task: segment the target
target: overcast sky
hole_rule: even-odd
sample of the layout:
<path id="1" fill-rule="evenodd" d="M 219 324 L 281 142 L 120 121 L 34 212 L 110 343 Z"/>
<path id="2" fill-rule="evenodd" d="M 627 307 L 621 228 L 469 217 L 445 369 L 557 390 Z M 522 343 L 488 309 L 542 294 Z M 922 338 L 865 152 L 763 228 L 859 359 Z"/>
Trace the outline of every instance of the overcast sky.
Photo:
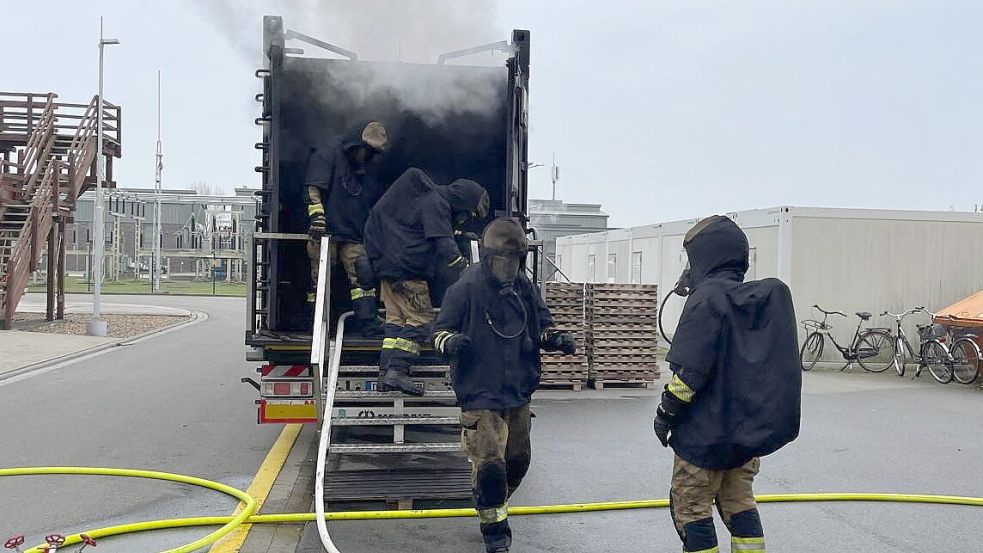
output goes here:
<path id="1" fill-rule="evenodd" d="M 152 187 L 156 125 L 155 106 L 156 70 L 163 71 L 165 187 L 189 187 L 195 180 L 226 188 L 259 185 L 255 102 L 262 13 L 284 14 L 286 26 L 344 45 L 360 46 L 359 36 L 379 37 L 376 56 L 409 55 L 415 41 L 438 36 L 453 49 L 507 38 L 512 27 L 532 30 L 531 161 L 548 164 L 554 151 L 562 173 L 557 195 L 565 201 L 602 203 L 614 226 L 638 225 L 721 212 L 781 205 L 970 210 L 983 201 L 983 37 L 983 3 L 976 1 L 785 0 L 655 1 L 540 0 L 452 1 L 461 13 L 449 14 L 446 0 L 429 10 L 429 0 L 123 1 L 37 0 L 33 2 L 0 0 L 5 43 L 24 45 L 1 63 L 0 91 L 57 92 L 64 101 L 87 101 L 97 90 L 98 15 L 105 15 L 106 34 L 123 42 L 107 51 L 106 98 L 123 106 L 124 155 L 115 173 L 120 186 Z M 531 171 L 532 197 L 550 196 L 548 167 Z M 372 26 L 379 12 L 401 28 Z"/>

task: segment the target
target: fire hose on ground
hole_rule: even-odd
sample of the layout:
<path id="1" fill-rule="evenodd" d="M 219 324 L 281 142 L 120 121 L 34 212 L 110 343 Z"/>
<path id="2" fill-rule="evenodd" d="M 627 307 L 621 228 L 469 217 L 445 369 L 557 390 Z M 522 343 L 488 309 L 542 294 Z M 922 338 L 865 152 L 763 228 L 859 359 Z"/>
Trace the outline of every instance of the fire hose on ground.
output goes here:
<path id="1" fill-rule="evenodd" d="M 26 467 L 20 468 L 0 469 L 0 476 L 75 475 L 136 477 L 168 481 L 211 489 L 239 499 L 242 503 L 241 509 L 236 515 L 170 519 L 132 523 L 84 532 L 89 538 L 98 539 L 146 531 L 193 527 L 220 526 L 218 530 L 184 546 L 167 550 L 163 553 L 189 553 L 215 543 L 242 524 L 275 524 L 312 522 L 318 519 L 317 513 L 296 513 L 255 515 L 255 500 L 242 491 L 220 483 L 184 475 L 142 470 L 88 467 Z M 941 495 L 874 493 L 809 493 L 793 494 L 761 495 L 756 498 L 759 503 L 850 502 L 880 502 L 914 504 L 938 504 L 983 507 L 983 498 Z M 668 508 L 668 499 L 651 500 L 511 507 L 508 514 L 515 516 L 585 513 L 607 511 Z M 473 508 L 455 509 L 363 511 L 325 513 L 322 520 L 330 521 L 429 519 L 469 517 L 477 516 Z M 68 536 L 61 548 L 84 542 L 81 533 Z M 47 550 L 47 546 L 36 546 L 23 553 L 40 553 Z"/>

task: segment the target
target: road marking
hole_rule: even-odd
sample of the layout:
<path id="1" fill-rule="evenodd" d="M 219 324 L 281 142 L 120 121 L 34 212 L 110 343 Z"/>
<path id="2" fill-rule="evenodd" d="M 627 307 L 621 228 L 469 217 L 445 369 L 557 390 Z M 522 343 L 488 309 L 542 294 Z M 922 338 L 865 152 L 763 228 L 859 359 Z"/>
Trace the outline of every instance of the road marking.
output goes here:
<path id="1" fill-rule="evenodd" d="M 303 424 L 288 424 L 283 429 L 280 435 L 267 455 L 253 479 L 246 493 L 255 499 L 256 503 L 255 514 L 259 513 L 276 479 L 285 463 L 295 441 L 303 427 Z M 252 525 L 244 524 L 211 547 L 209 553 L 238 553 L 247 537 Z M 238 513 L 244 507 L 241 502 L 234 512 Z"/>

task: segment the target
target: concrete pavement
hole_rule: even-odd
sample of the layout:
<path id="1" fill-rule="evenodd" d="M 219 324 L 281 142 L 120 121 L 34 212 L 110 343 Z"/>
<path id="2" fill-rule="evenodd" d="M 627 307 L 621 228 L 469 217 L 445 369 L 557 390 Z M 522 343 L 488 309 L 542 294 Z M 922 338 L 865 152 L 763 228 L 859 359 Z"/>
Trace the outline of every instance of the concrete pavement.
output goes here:
<path id="1" fill-rule="evenodd" d="M 801 438 L 785 449 L 764 460 L 757 493 L 858 492 L 924 493 L 983 496 L 983 416 L 983 393 L 962 385 L 941 386 L 926 378 L 915 382 L 886 374 L 874 375 L 856 371 L 849 373 L 818 371 L 806 374 Z M 526 481 L 513 498 L 514 506 L 661 498 L 667 497 L 672 453 L 656 444 L 650 423 L 657 401 L 656 393 L 605 390 L 580 393 L 557 392 L 539 393 L 534 401 L 534 460 Z M 770 551 L 787 552 L 845 551 L 871 553 L 977 551 L 983 524 L 979 507 L 828 503 L 761 506 Z M 609 552 L 630 553 L 679 551 L 679 543 L 666 510 L 512 518 L 516 552 Z M 330 525 L 335 542 L 343 553 L 422 552 L 483 553 L 475 520 L 456 520 L 345 522 Z M 297 551 L 309 553 L 321 551 L 310 524 Z M 729 550 L 726 530 L 717 522 L 723 552 Z"/>
<path id="2" fill-rule="evenodd" d="M 0 430 L 0 466 L 78 465 L 152 469 L 194 475 L 246 489 L 280 431 L 280 426 L 258 426 L 255 422 L 255 390 L 239 383 L 239 378 L 251 374 L 254 364 L 244 362 L 243 332 L 245 301 L 241 298 L 117 296 L 115 303 L 152 303 L 163 307 L 205 311 L 209 316 L 206 321 L 74 362 L 51 372 L 42 371 L 0 383 L 0 401 L 4 415 Z M 216 493 L 173 484 L 94 477 L 49 476 L 0 478 L 0 537 L 24 532 L 35 544 L 43 534 L 53 532 L 69 533 L 121 523 L 176 517 L 231 513 L 237 502 Z M 151 533 L 113 540 L 111 549 L 146 552 L 159 551 L 193 541 L 207 532 L 203 528 Z"/>
<path id="3" fill-rule="evenodd" d="M 134 338 L 104 337 L 50 333 L 26 332 L 12 330 L 0 332 L 0 378 L 39 366 L 76 357 L 109 346 L 129 341 Z M 116 301 L 102 304 L 103 313 L 107 315 L 142 315 L 188 317 L 194 314 L 191 310 L 174 306 L 147 304 L 144 297 L 133 297 L 138 303 Z M 92 312 L 92 295 L 71 295 L 66 295 L 65 314 L 86 314 Z M 18 313 L 45 313 L 45 297 L 40 294 L 26 294 L 19 304 Z"/>

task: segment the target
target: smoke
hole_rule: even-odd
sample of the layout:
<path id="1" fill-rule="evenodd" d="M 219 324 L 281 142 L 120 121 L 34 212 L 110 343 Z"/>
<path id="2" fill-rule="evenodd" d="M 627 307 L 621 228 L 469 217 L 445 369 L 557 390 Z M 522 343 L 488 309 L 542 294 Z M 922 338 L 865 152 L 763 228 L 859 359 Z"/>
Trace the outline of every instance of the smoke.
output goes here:
<path id="1" fill-rule="evenodd" d="M 283 17 L 284 27 L 355 52 L 360 61 L 416 63 L 435 64 L 440 54 L 509 39 L 508 31 L 497 25 L 497 0 L 201 0 L 192 4 L 205 18 L 227 37 L 231 44 L 245 59 L 259 63 L 263 15 L 279 15 Z M 430 123 L 438 123 L 448 112 L 488 113 L 500 107 L 501 91 L 495 88 L 502 85 L 493 72 L 461 72 L 439 79 L 440 86 L 416 77 L 413 71 L 394 63 L 365 64 L 365 71 L 373 72 L 359 80 L 363 90 L 352 92 L 362 97 L 385 96 L 397 98 L 404 110 L 415 112 Z M 502 66 L 508 54 L 484 52 L 448 62 L 472 65 Z M 288 40 L 288 47 L 303 48 L 305 56 L 334 58 L 339 56 L 310 44 Z"/>

